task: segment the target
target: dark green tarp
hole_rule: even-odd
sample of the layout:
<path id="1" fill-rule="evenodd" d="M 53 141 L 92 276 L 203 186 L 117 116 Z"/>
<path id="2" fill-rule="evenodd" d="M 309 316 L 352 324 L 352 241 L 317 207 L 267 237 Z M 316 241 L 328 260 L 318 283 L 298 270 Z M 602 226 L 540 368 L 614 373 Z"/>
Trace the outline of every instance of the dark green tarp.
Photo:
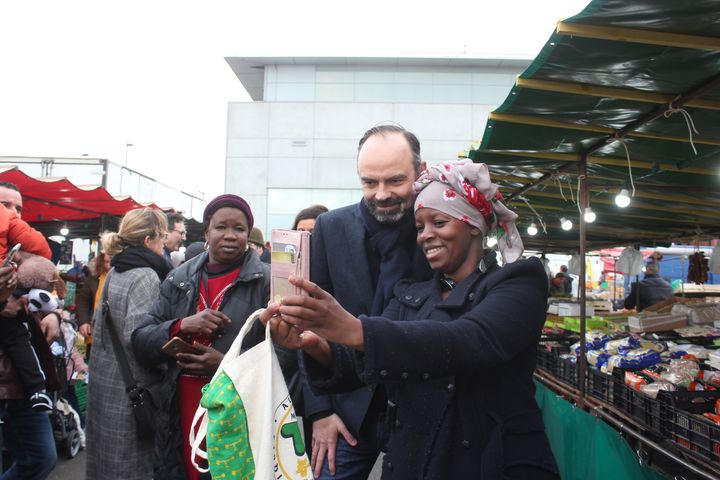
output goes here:
<path id="1" fill-rule="evenodd" d="M 665 478 L 654 470 L 640 466 L 639 459 L 618 432 L 599 419 L 574 406 L 537 382 L 536 399 L 542 411 L 547 435 L 560 470 L 562 479 L 567 480 L 660 480 Z"/>
<path id="2" fill-rule="evenodd" d="M 643 243 L 648 244 L 711 238 L 720 235 L 720 39 L 720 5 L 717 0 L 636 0 L 595 0 L 579 14 L 560 23 L 535 60 L 520 77 L 502 105 L 491 114 L 482 140 L 467 153 L 474 161 L 486 163 L 512 208 L 521 215 L 520 224 L 526 247 L 547 250 L 569 251 L 577 249 L 577 229 L 566 233 L 559 228 L 560 217 L 570 218 L 577 226 L 579 213 L 576 201 L 579 159 L 586 157 L 590 207 L 598 214 L 596 222 L 587 226 L 588 247 Z M 619 209 L 613 199 L 621 188 L 632 189 L 625 146 L 628 150 L 636 194 L 629 208 Z M 548 229 L 532 238 L 525 235 L 524 228 L 532 222 L 539 223 L 526 201 L 536 210 Z M 521 194 L 520 190 L 545 174 L 550 178 Z M 689 121 L 693 123 L 699 133 L 691 133 L 696 151 L 690 143 Z M 683 107 L 687 114 L 669 108 L 671 100 Z"/>

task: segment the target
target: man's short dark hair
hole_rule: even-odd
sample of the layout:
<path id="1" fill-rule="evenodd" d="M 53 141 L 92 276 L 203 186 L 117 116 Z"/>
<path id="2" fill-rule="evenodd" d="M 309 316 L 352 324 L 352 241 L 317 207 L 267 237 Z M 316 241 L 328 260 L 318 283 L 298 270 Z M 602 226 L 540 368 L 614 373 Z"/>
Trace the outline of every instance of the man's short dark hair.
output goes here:
<path id="1" fill-rule="evenodd" d="M 5 181 L 0 181 L 0 187 L 3 187 L 20 192 L 19 188 L 13 183 Z"/>
<path id="2" fill-rule="evenodd" d="M 173 229 L 175 224 L 181 222 L 185 222 L 184 218 L 181 214 L 173 212 L 168 212 L 167 215 L 168 228 L 172 230 Z"/>
<path id="3" fill-rule="evenodd" d="M 358 153 L 369 137 L 376 135 L 384 135 L 390 133 L 399 133 L 403 135 L 407 142 L 411 150 L 413 158 L 413 164 L 416 174 L 419 174 L 422 161 L 420 151 L 420 142 L 414 134 L 398 124 L 380 124 L 382 125 L 377 125 L 367 130 L 359 142 L 358 149 Z"/>

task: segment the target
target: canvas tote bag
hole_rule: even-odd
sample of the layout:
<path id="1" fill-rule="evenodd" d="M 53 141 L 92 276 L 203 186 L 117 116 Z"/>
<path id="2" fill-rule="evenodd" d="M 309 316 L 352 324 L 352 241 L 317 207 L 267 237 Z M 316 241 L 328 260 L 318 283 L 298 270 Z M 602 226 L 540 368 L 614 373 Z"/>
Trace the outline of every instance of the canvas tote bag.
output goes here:
<path id="1" fill-rule="evenodd" d="M 192 462 L 201 473 L 209 471 L 214 479 L 272 479 L 279 478 L 308 480 L 313 478 L 300 429 L 272 342 L 268 323 L 264 341 L 240 355 L 242 341 L 264 309 L 256 311 L 247 319 L 209 384 L 204 387 L 201 402 L 194 417 L 189 440 L 192 448 Z M 208 469 L 198 466 L 196 457 L 208 460 Z M 206 440 L 206 451 L 201 450 L 202 440 Z"/>

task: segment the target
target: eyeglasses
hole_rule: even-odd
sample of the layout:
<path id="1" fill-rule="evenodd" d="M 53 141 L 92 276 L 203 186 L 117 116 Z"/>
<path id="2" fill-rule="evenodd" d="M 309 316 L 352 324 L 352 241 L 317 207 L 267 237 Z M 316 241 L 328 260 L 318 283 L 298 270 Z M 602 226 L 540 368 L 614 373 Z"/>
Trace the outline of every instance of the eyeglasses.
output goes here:
<path id="1" fill-rule="evenodd" d="M 187 233 L 185 230 L 177 230 L 173 229 L 172 232 L 176 232 L 180 234 L 183 237 L 185 237 Z"/>

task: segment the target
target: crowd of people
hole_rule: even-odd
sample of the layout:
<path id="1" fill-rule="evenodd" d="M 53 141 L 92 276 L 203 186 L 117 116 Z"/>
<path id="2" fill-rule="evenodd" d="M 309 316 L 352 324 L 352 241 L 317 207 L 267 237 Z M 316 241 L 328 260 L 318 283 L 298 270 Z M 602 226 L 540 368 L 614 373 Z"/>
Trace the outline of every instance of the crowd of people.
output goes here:
<path id="1" fill-rule="evenodd" d="M 144 207 L 125 214 L 117 231 L 102 235 L 101 248 L 77 297 L 76 314 L 81 335 L 90 343 L 87 412 L 87 479 L 207 479 L 195 469 L 188 437 L 203 391 L 250 313 L 267 306 L 261 318 L 270 327 L 285 380 L 300 386 L 291 390 L 298 413 L 303 417 L 312 470 L 317 478 L 366 478 L 383 451 L 383 478 L 559 478 L 534 393 L 535 353 L 547 308 L 548 280 L 542 263 L 536 258 L 525 258 L 515 216 L 506 206 L 485 165 L 461 160 L 425 167 L 416 135 L 395 124 L 372 127 L 358 141 L 357 170 L 363 196 L 359 203 L 332 210 L 316 204 L 299 212 L 291 228 L 311 232 L 311 278 L 290 280 L 308 295 L 285 296 L 280 304 L 270 302 L 270 254 L 249 205 L 240 195 L 222 194 L 208 203 L 203 215 L 204 241 L 187 244 L 183 259 L 176 254 L 187 236 L 183 217 Z M 1 385 L 3 428 L 13 465 L 1 478 L 46 478 L 56 461 L 51 425 L 33 401 L 37 389 L 21 384 L 22 397 L 8 396 Z M 6 303 L 0 316 L 45 330 L 33 339 L 56 336 L 60 311 L 25 319 L 24 304 L 14 296 L 17 275 L 12 265 L 0 267 L 0 301 Z M 155 407 L 154 434 L 147 436 L 135 409 L 146 401 Z M 493 250 L 483 248 L 483 238 L 502 230 L 506 236 L 499 246 L 502 267 Z M 264 327 L 258 322 L 244 341 L 241 353 L 264 339 Z M 0 202 L 10 209 L 22 201 L 19 192 L 6 202 L 0 185 Z M 166 346 L 173 338 L 187 347 L 171 353 Z M 12 437 L 16 430 L 34 438 L 33 445 Z M 9 235 L 0 252 L 19 240 Z"/>

